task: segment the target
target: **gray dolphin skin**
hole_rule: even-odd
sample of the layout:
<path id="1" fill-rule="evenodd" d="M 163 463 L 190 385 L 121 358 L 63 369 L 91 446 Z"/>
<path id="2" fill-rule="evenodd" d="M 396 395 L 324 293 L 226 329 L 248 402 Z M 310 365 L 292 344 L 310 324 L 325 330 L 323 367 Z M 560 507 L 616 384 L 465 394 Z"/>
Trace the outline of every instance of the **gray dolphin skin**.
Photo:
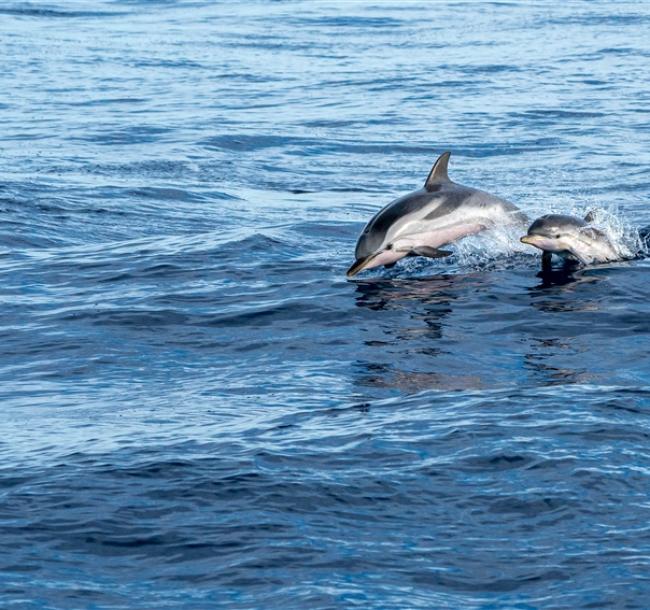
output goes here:
<path id="1" fill-rule="evenodd" d="M 555 214 L 549 214 L 536 219 L 529 228 L 527 235 L 523 236 L 520 241 L 535 247 L 543 251 L 543 264 L 548 265 L 552 254 L 556 254 L 569 261 L 577 261 L 584 265 L 612 262 L 623 258 L 603 232 L 588 225 L 592 219 L 590 213 L 583 219 L 574 216 Z"/>
<path id="2" fill-rule="evenodd" d="M 432 258 L 440 258 L 453 254 L 441 247 L 468 236 L 496 226 L 520 224 L 523 230 L 529 221 L 526 216 L 513 204 L 482 191 L 455 183 L 448 178 L 448 164 L 451 152 L 445 152 L 437 159 L 423 187 L 395 200 L 379 211 L 367 224 L 357 242 L 354 263 L 347 271 L 347 276 L 351 277 L 363 270 L 382 266 L 391 267 L 399 260 L 408 256 L 420 256 Z"/>

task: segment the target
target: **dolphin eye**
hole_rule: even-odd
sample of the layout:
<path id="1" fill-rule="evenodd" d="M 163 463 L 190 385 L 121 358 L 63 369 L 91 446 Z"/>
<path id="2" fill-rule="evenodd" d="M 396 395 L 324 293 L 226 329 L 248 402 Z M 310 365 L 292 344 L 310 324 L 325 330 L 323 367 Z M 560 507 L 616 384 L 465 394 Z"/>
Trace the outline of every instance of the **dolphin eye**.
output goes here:
<path id="1" fill-rule="evenodd" d="M 388 250 L 392 250 L 393 246 L 393 244 L 388 244 L 385 249 Z"/>

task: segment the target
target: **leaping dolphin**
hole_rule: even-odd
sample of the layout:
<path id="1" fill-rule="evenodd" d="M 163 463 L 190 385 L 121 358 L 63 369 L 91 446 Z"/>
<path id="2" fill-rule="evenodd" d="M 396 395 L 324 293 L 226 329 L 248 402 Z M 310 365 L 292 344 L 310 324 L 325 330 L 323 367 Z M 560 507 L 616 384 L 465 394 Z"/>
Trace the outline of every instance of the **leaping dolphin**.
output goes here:
<path id="1" fill-rule="evenodd" d="M 520 241 L 538 248 L 543 251 L 542 263 L 545 268 L 550 264 L 553 252 L 568 261 L 577 261 L 584 265 L 617 261 L 626 258 L 623 254 L 619 252 L 603 232 L 589 225 L 593 220 L 591 212 L 583 219 L 569 215 L 551 214 L 540 217 L 529 227 L 527 235 L 521 237 Z"/>
<path id="2" fill-rule="evenodd" d="M 437 159 L 426 180 L 424 187 L 395 200 L 382 209 L 369 221 L 358 240 L 355 252 L 355 263 L 347 270 L 347 276 L 351 277 L 363 270 L 381 266 L 391 267 L 399 260 L 408 256 L 422 256 L 432 258 L 446 257 L 453 254 L 439 247 L 497 225 L 519 224 L 524 228 L 528 222 L 527 217 L 513 204 L 480 190 L 455 183 L 448 178 L 448 164 L 451 152 L 445 152 Z"/>

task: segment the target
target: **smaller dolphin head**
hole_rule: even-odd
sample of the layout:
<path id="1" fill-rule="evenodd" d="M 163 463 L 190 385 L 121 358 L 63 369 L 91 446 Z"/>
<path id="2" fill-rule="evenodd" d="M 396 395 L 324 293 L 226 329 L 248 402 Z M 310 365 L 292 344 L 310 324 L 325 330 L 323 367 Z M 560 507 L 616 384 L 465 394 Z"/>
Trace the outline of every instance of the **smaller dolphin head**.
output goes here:
<path id="1" fill-rule="evenodd" d="M 538 248 L 546 252 L 554 253 L 558 253 L 570 252 L 576 240 L 587 225 L 585 221 L 575 217 L 566 215 L 549 214 L 536 219 L 529 228 L 527 234 L 520 239 L 521 242 Z"/>

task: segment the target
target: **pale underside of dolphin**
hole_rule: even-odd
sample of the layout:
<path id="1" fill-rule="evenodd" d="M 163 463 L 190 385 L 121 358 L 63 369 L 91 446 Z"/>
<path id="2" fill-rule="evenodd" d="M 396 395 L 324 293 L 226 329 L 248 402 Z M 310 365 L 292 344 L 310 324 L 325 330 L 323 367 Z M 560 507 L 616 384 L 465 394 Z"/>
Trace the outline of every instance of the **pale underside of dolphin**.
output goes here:
<path id="1" fill-rule="evenodd" d="M 514 224 L 525 226 L 528 221 L 525 215 L 513 204 L 483 191 L 455 183 L 449 179 L 448 172 L 449 152 L 445 152 L 436 161 L 423 187 L 395 200 L 382 209 L 369 221 L 358 240 L 355 252 L 355 262 L 346 273 L 350 278 L 363 270 L 383 266 L 390 267 L 403 258 L 409 256 L 421 256 L 435 258 L 447 257 L 452 253 L 439 248 L 468 236 L 493 227 Z"/>

